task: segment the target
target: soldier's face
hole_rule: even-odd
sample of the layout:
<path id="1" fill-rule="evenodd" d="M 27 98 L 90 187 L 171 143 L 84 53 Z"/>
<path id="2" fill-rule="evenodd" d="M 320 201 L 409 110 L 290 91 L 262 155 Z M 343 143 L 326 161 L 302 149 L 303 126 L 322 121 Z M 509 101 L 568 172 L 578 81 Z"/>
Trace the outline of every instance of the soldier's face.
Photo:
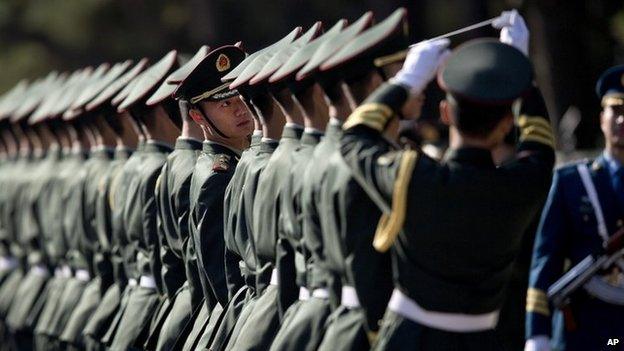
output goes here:
<path id="1" fill-rule="evenodd" d="M 624 148 L 624 105 L 619 105 L 617 106 L 605 106 L 601 114 L 601 128 L 603 132 L 607 146 L 622 148 Z"/>
<path id="2" fill-rule="evenodd" d="M 245 137 L 252 133 L 254 127 L 252 119 L 247 108 L 237 96 L 219 101 L 212 101 L 202 102 L 202 107 L 205 113 L 222 133 L 231 138 L 240 138 Z"/>

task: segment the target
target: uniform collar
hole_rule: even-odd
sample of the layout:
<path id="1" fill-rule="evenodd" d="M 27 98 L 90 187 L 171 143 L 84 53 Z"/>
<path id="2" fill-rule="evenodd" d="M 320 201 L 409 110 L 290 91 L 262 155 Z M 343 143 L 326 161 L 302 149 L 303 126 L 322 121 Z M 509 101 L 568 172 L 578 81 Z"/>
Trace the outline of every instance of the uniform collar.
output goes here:
<path id="1" fill-rule="evenodd" d="M 456 162 L 462 164 L 473 165 L 479 167 L 491 168 L 495 168 L 495 165 L 493 161 L 491 151 L 487 149 L 472 147 L 462 147 L 455 149 L 451 149 L 445 158 L 445 162 Z"/>
<path id="2" fill-rule="evenodd" d="M 303 133 L 304 128 L 301 126 L 295 124 L 289 123 L 284 126 L 284 127 L 282 135 L 281 140 L 288 139 L 295 139 L 299 140 L 301 137 Z"/>
<path id="3" fill-rule="evenodd" d="M 301 138 L 301 144 L 304 145 L 309 145 L 313 146 L 317 145 L 320 141 L 324 134 L 316 131 L 310 131 L 306 130 L 303 134 Z"/>
<path id="4" fill-rule="evenodd" d="M 105 146 L 101 145 L 103 146 L 98 146 L 91 149 L 91 154 L 95 157 L 99 157 L 109 159 L 113 157 L 115 150 L 114 148 Z"/>
<path id="5" fill-rule="evenodd" d="M 208 154 L 228 154 L 232 155 L 236 157 L 240 157 L 241 151 L 219 143 L 211 141 L 203 141 L 202 151 Z"/>
<path id="6" fill-rule="evenodd" d="M 265 139 L 263 138 L 260 144 L 260 148 L 261 152 L 266 152 L 271 153 L 276 149 L 279 144 L 279 141 L 271 139 Z"/>
<path id="7" fill-rule="evenodd" d="M 250 147 L 258 146 L 260 144 L 262 137 L 262 131 L 256 130 L 254 130 L 253 134 L 252 134 L 250 143 Z"/>
<path id="8" fill-rule="evenodd" d="M 115 149 L 114 158 L 117 159 L 128 159 L 134 150 L 130 148 L 126 147 L 119 147 L 119 146 Z"/>
<path id="9" fill-rule="evenodd" d="M 143 150 L 147 152 L 158 152 L 167 153 L 172 151 L 173 150 L 172 146 L 165 142 L 151 139 L 146 141 Z"/>
<path id="10" fill-rule="evenodd" d="M 202 141 L 192 138 L 182 137 L 178 137 L 175 144 L 175 149 L 192 150 L 201 150 L 202 148 Z"/>

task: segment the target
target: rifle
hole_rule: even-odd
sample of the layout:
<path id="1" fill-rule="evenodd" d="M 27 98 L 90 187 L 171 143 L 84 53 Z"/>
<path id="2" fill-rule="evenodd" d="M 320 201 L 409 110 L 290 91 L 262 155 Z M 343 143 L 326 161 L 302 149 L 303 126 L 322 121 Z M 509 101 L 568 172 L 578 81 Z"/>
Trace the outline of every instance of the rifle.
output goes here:
<path id="1" fill-rule="evenodd" d="M 565 311 L 570 302 L 571 295 L 582 287 L 588 288 L 589 283 L 596 274 L 613 266 L 624 254 L 624 228 L 620 228 L 616 233 L 611 236 L 602 249 L 595 253 L 588 256 L 577 264 L 552 285 L 548 290 L 547 296 L 554 306 Z M 620 298 L 624 299 L 624 295 Z"/>

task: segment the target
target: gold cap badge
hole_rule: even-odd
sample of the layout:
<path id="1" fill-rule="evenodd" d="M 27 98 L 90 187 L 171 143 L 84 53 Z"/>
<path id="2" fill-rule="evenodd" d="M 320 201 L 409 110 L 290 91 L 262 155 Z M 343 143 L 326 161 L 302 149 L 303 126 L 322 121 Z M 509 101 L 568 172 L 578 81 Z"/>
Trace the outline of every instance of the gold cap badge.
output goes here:
<path id="1" fill-rule="evenodd" d="M 222 72 L 230 68 L 230 61 L 229 57 L 224 54 L 220 54 L 217 59 L 216 62 L 216 67 L 219 72 Z"/>

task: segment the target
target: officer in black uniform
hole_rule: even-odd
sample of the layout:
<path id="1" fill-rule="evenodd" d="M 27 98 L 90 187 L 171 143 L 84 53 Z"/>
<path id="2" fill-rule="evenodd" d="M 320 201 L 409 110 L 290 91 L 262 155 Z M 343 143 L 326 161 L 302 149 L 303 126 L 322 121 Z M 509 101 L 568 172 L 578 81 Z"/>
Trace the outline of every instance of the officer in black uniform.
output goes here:
<path id="1" fill-rule="evenodd" d="M 446 56 L 448 40 L 424 41 L 411 50 L 402 69 L 390 83 L 380 88 L 346 120 L 340 153 L 366 192 L 384 210 L 372 244 L 380 252 L 392 249 L 395 285 L 375 349 L 382 350 L 478 350 L 498 350 L 494 331 L 504 291 L 524 231 L 539 209 L 550 184 L 554 157 L 552 132 L 539 91 L 532 87 L 532 68 L 518 27 L 506 24 L 504 43 L 491 39 L 480 40 L 464 44 L 453 53 L 438 75 L 438 81 L 447 94 L 447 99 L 441 102 L 441 118 L 451 127 L 452 147 L 444 161 L 438 162 L 416 151 L 383 152 L 378 150 L 382 132 L 391 120 L 397 117 L 409 94 L 420 94 L 433 77 Z M 520 134 L 517 161 L 497 168 L 492 160 L 491 149 L 502 141 L 514 125 L 511 104 L 525 93 L 518 121 Z"/>

